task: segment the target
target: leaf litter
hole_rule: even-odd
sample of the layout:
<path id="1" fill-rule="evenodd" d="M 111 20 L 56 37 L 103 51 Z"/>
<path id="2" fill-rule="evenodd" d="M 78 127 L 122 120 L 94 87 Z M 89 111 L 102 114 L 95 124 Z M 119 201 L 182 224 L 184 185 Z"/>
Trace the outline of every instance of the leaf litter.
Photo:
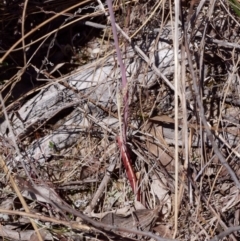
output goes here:
<path id="1" fill-rule="evenodd" d="M 148 238 L 162 240 L 205 240 L 217 237 L 225 237 L 229 240 L 239 240 L 239 232 L 230 228 L 239 226 L 239 190 L 230 173 L 220 162 L 206 133 L 207 127 L 202 124 L 196 99 L 197 94 L 193 87 L 193 76 L 183 47 L 184 41 L 188 41 L 195 74 L 197 77 L 204 113 L 211 131 L 214 135 L 214 141 L 234 174 L 239 177 L 239 113 L 239 66 L 239 19 L 227 1 L 216 1 L 212 10 L 208 1 L 190 1 L 182 1 L 183 19 L 186 23 L 187 40 L 183 40 L 181 23 L 178 30 L 172 30 L 171 16 L 175 19 L 173 7 L 164 1 L 157 6 L 157 1 L 137 1 L 116 3 L 115 15 L 118 23 L 129 36 L 134 35 L 130 46 L 119 33 L 120 43 L 128 80 L 129 102 L 129 115 L 127 133 L 127 147 L 129 152 L 125 159 L 131 160 L 137 189 L 132 191 L 128 167 L 121 162 L 125 153 L 117 139 L 124 107 L 118 100 L 124 94 L 118 91 L 118 87 L 121 76 L 114 50 L 112 36 L 103 13 L 95 2 L 80 3 L 82 13 L 77 7 L 65 12 L 71 15 L 64 15 L 51 21 L 57 33 L 41 47 L 41 51 L 36 50 L 33 60 L 28 66 L 6 78 L 5 73 L 9 73 L 6 63 L 11 61 L 7 58 L 0 78 L 7 79 L 1 87 L 3 95 L 1 129 L 2 170 L 9 170 L 1 173 L 1 192 L 0 217 L 2 222 L 0 234 L 10 240 L 78 240 L 83 237 L 90 240 L 116 239 L 121 237 L 140 240 Z M 174 90 L 173 31 L 179 31 L 179 61 L 186 64 L 182 70 L 181 77 L 185 83 L 179 90 Z M 83 27 L 79 36 L 74 24 L 66 30 L 59 30 L 58 26 L 63 26 L 75 17 L 100 22 L 105 30 Z M 29 218 L 18 213 L 24 206 L 17 194 L 11 190 L 10 175 L 26 201 L 29 211 L 25 210 L 25 215 L 34 214 L 39 233 L 35 232 Z M 179 148 L 178 202 L 175 201 L 175 177 L 174 154 L 176 142 Z M 174 91 L 179 92 L 178 141 L 174 136 L 175 123 L 174 104 Z M 56 15 L 55 1 L 49 4 L 45 1 L 38 9 L 43 16 L 49 11 Z M 37 82 L 30 88 L 24 88 L 25 73 L 33 72 Z M 71 60 L 61 47 L 70 46 L 64 31 L 71 35 Z M 27 15 L 34 25 L 33 12 L 37 9 L 30 3 Z M 13 52 L 13 57 L 18 66 L 23 66 L 19 52 Z M 5 5 L 2 9 L 9 18 L 9 27 L 14 26 L 14 17 L 9 16 Z M 72 7 L 74 1 L 70 1 L 58 11 Z M 175 230 L 175 207 L 177 207 L 177 230 Z M 193 16 L 189 18 L 189 8 L 193 7 Z M 40 33 L 44 36 L 45 28 L 39 28 Z M 8 119 L 4 116 L 3 109 L 7 111 Z M 184 161 L 188 158 L 187 168 Z M 186 100 L 186 109 L 182 106 Z M 33 39 L 40 37 L 34 34 Z"/>

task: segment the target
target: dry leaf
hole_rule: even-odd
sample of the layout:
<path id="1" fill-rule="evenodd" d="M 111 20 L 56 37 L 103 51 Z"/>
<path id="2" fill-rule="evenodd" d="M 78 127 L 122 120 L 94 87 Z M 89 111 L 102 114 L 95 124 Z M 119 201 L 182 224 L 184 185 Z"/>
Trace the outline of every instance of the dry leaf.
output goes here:
<path id="1" fill-rule="evenodd" d="M 162 127 L 152 123 L 148 127 L 148 132 L 159 141 L 160 144 L 162 144 L 162 149 L 158 143 L 158 145 L 154 143 L 152 142 L 154 141 L 148 141 L 146 142 L 149 153 L 150 152 L 156 156 L 157 157 L 159 157 L 159 159 L 162 165 L 164 166 L 168 166 L 172 161 L 172 157 L 167 154 L 166 152 L 169 148 L 168 144 L 166 142 L 163 137 L 162 131 Z"/>
<path id="2" fill-rule="evenodd" d="M 123 217 L 119 215 L 112 213 L 107 214 L 101 221 L 103 223 L 116 226 L 119 227 L 131 229 L 135 229 L 135 228 L 139 229 L 143 231 L 148 231 L 152 228 L 154 227 L 156 221 L 159 216 L 160 211 L 162 207 L 160 206 L 155 209 L 146 209 L 136 210 L 126 217 Z M 126 236 L 128 234 L 120 232 L 122 233 L 119 234 Z"/>
<path id="3" fill-rule="evenodd" d="M 152 121 L 154 121 L 166 123 L 175 123 L 174 119 L 166 115 L 163 115 L 159 116 L 155 116 L 149 119 Z"/>
<path id="4" fill-rule="evenodd" d="M 37 235 L 35 231 L 30 237 L 29 241 L 38 241 L 39 240 Z M 43 240 L 45 240 L 45 238 L 47 234 L 46 230 L 42 229 L 40 230 L 39 231 L 39 232 Z"/>
<path id="5" fill-rule="evenodd" d="M 165 187 L 167 187 L 167 181 L 164 176 L 160 174 L 161 178 L 161 182 L 158 177 L 154 174 L 152 178 L 153 182 L 152 180 L 151 188 L 153 192 L 158 198 L 160 202 L 164 204 L 162 209 L 162 213 L 164 216 L 164 218 L 168 217 L 171 211 L 171 199 L 169 194 L 169 190 Z"/>

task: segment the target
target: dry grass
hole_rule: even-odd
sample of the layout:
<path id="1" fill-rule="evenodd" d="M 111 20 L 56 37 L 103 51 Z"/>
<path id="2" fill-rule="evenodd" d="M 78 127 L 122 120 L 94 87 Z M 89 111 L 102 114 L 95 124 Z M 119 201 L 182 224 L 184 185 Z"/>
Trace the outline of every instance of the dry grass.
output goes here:
<path id="1" fill-rule="evenodd" d="M 91 240 L 131 240 L 148 238 L 159 240 L 239 240 L 239 169 L 239 105 L 239 18 L 227 1 L 181 1 L 180 9 L 177 1 L 114 1 L 113 5 L 118 31 L 118 39 L 122 57 L 126 70 L 127 86 L 121 90 L 121 77 L 109 20 L 106 14 L 108 4 L 97 1 L 80 1 L 71 0 L 67 2 L 48 1 L 34 2 L 30 0 L 23 3 L 11 1 L 6 5 L 0 3 L 1 19 L 0 59 L 1 101 L 0 143 L 1 153 L 1 177 L 0 216 L 2 223 L 0 231 L 3 240 L 70 240 L 85 238 Z M 126 146 L 121 141 L 121 129 L 124 122 L 127 127 Z M 125 123 L 123 119 L 126 108 L 123 98 L 128 92 L 128 119 Z"/>

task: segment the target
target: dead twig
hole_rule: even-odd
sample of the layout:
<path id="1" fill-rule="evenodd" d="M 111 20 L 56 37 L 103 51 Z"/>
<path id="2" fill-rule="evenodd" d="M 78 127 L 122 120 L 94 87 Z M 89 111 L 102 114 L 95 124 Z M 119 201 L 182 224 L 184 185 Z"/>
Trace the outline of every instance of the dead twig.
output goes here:
<path id="1" fill-rule="evenodd" d="M 30 213 L 30 211 L 19 189 L 10 173 L 9 169 L 8 168 L 4 162 L 4 161 L 1 155 L 0 156 L 0 165 L 4 172 L 8 177 L 9 174 L 9 179 L 11 183 L 11 185 L 18 197 L 26 212 L 26 213 Z M 36 224 L 31 218 L 30 221 L 34 229 L 37 234 L 39 241 L 43 241 L 42 237 Z"/>
<path id="2" fill-rule="evenodd" d="M 218 241 L 222 239 L 228 235 L 230 235 L 232 233 L 240 230 L 240 226 L 233 226 L 235 227 L 231 227 L 217 235 L 213 238 L 208 241 Z"/>
<path id="3" fill-rule="evenodd" d="M 186 49 L 189 66 L 192 75 L 193 81 L 193 85 L 196 96 L 197 103 L 199 107 L 200 111 L 199 112 L 201 119 L 206 131 L 207 136 L 211 143 L 214 151 L 215 153 L 218 157 L 221 163 L 227 170 L 238 189 L 240 189 L 240 183 L 236 175 L 232 169 L 226 161 L 220 150 L 218 148 L 214 140 L 214 137 L 210 129 L 208 124 L 204 113 L 204 109 L 199 92 L 199 89 L 197 85 L 197 78 L 195 74 L 193 66 L 192 59 L 189 48 L 189 44 L 187 40 L 187 32 L 185 32 L 185 47 Z"/>
<path id="4" fill-rule="evenodd" d="M 84 212 L 84 213 L 89 214 L 91 213 L 95 206 L 97 202 L 103 193 L 104 189 L 107 185 L 110 179 L 111 173 L 114 171 L 116 163 L 116 158 L 114 158 L 114 159 L 111 164 L 110 164 L 102 181 L 98 188 L 98 189 L 95 194 L 91 202 L 86 208 Z"/>

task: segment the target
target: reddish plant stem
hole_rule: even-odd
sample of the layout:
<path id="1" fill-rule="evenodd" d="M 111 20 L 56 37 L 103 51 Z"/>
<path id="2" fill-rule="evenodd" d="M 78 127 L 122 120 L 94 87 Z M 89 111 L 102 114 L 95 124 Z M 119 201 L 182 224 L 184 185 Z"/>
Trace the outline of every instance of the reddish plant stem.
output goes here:
<path id="1" fill-rule="evenodd" d="M 133 191 L 137 196 L 137 200 L 140 201 L 140 189 L 138 189 L 137 180 L 135 173 L 133 170 L 129 153 L 125 144 L 121 142 L 121 139 L 118 135 L 117 139 L 121 154 L 122 161 L 124 165 L 126 172 L 127 176 Z"/>
<path id="2" fill-rule="evenodd" d="M 112 1 L 111 0 L 107 0 L 107 4 L 108 4 L 110 18 L 112 29 L 115 47 L 116 49 L 117 57 L 121 73 L 122 79 L 122 89 L 123 107 L 123 114 L 124 112 L 122 131 L 122 137 L 123 143 L 127 144 L 126 143 L 127 124 L 128 116 L 128 97 L 127 82 L 126 71 L 125 66 L 122 59 L 118 41 L 117 30 L 115 24 L 115 19 L 113 10 Z"/>
<path id="3" fill-rule="evenodd" d="M 122 86 L 123 109 L 123 115 L 122 136 L 117 137 L 119 148 L 120 148 L 121 156 L 130 184 L 134 193 L 137 194 L 137 200 L 141 199 L 140 198 L 140 193 L 139 188 L 137 192 L 137 181 L 136 176 L 133 170 L 129 153 L 127 149 L 126 142 L 128 115 L 128 97 L 127 82 L 126 71 L 121 55 L 120 48 L 119 48 L 117 32 L 114 14 L 111 0 L 107 0 L 109 11 L 112 29 L 117 56 L 118 61 L 120 68 L 122 79 Z"/>

